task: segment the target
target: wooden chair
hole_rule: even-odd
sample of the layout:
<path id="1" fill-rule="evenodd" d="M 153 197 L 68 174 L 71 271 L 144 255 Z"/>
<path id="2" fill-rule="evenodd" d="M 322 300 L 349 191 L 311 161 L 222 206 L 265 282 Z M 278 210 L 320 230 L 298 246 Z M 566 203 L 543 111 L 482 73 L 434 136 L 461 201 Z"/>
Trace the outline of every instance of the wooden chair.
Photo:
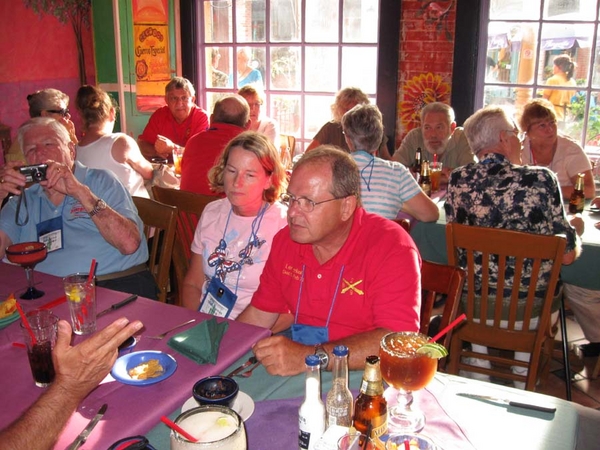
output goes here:
<path id="1" fill-rule="evenodd" d="M 411 223 L 409 219 L 407 218 L 401 219 L 395 218 L 397 219 L 392 219 L 395 223 L 399 224 L 406 232 L 410 233 Z"/>
<path id="2" fill-rule="evenodd" d="M 466 252 L 467 266 L 467 292 L 465 310 L 468 319 L 454 331 L 451 341 L 449 360 L 447 367 L 449 373 L 456 374 L 461 370 L 483 374 L 510 381 L 524 382 L 526 390 L 534 390 L 540 373 L 545 381 L 553 347 L 553 334 L 550 318 L 555 289 L 558 281 L 566 244 L 564 237 L 539 235 L 500 229 L 469 226 L 451 223 L 446 226 L 447 249 L 449 264 L 458 265 L 458 250 Z M 535 288 L 543 259 L 553 262 L 548 285 L 543 298 L 536 301 Z M 518 293 L 522 283 L 524 260 L 533 260 L 530 283 L 527 289 L 527 300 L 518 302 Z M 489 262 L 492 255 L 498 259 L 497 297 L 488 298 L 490 284 Z M 482 255 L 481 300 L 475 298 L 474 289 L 475 259 L 478 254 Z M 465 342 L 482 345 L 494 350 L 486 354 L 462 349 Z M 491 369 L 468 365 L 468 357 L 490 360 Z M 508 265 L 514 267 L 514 285 L 508 284 L 504 278 L 505 269 Z M 514 359 L 514 351 L 531 353 L 530 359 L 527 363 Z M 511 366 L 526 367 L 528 371 L 527 376 L 516 374 L 511 371 Z M 539 320 L 537 328 L 530 330 L 530 321 L 537 316 Z M 518 330 L 515 323 L 522 319 L 522 330 Z M 503 298 L 505 289 L 511 292 L 510 298 Z M 534 316 L 534 304 L 539 310 Z"/>
<path id="3" fill-rule="evenodd" d="M 166 302 L 169 288 L 169 274 L 176 228 L 177 214 L 177 208 L 173 206 L 167 205 L 147 198 L 137 197 L 133 196 L 133 200 L 138 210 L 138 214 L 144 223 L 144 232 L 149 244 L 149 255 L 148 266 L 156 281 L 159 291 L 158 299 L 162 302 Z"/>
<path id="4" fill-rule="evenodd" d="M 179 306 L 181 303 L 180 292 L 183 285 L 183 280 L 188 269 L 191 256 L 191 245 L 193 241 L 195 230 L 202 212 L 207 204 L 220 198 L 216 196 L 208 196 L 186 191 L 164 188 L 153 186 L 152 190 L 154 198 L 159 202 L 178 207 L 178 211 L 177 224 L 172 256 L 174 277 L 176 282 L 171 284 L 174 295 L 173 302 Z"/>

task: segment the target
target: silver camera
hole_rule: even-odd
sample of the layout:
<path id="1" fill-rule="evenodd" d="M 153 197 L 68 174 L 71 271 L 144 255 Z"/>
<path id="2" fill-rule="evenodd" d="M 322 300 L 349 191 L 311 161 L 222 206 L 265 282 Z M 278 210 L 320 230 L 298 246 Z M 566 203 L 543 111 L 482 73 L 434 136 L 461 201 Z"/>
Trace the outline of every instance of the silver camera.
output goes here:
<path id="1" fill-rule="evenodd" d="M 25 175 L 27 183 L 38 183 L 46 180 L 47 164 L 38 164 L 32 165 L 19 167 L 19 172 L 24 175 Z"/>

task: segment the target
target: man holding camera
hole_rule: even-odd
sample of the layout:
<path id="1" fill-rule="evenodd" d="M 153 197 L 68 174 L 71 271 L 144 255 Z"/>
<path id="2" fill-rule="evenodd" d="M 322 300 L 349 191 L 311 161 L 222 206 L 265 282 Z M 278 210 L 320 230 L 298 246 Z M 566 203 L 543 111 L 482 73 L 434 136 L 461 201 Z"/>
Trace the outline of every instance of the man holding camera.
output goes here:
<path id="1" fill-rule="evenodd" d="M 4 257 L 6 247 L 14 243 L 33 241 L 43 241 L 48 247 L 48 257 L 36 266 L 37 270 L 59 276 L 64 276 L 71 273 L 88 271 L 91 259 L 95 258 L 98 264 L 96 273 L 97 285 L 156 299 L 156 287 L 152 276 L 145 264 L 148 258 L 147 245 L 141 245 L 143 236 L 143 225 L 130 196 L 118 179 L 108 171 L 91 169 L 75 162 L 75 150 L 66 128 L 53 118 L 33 118 L 19 128 L 18 138 L 29 166 L 21 167 L 21 163 L 8 163 L 0 169 L 0 200 L 4 200 L 9 194 L 15 194 L 0 211 L 0 258 Z M 28 175 L 33 184 L 26 188 Z"/>

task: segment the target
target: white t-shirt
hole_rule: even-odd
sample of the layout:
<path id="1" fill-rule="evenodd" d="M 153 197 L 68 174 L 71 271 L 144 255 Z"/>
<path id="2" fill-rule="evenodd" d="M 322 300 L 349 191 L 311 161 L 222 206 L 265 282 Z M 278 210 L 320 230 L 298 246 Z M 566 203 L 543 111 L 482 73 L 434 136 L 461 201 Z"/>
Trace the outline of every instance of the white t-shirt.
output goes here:
<path id="1" fill-rule="evenodd" d="M 206 292 L 208 282 L 215 274 L 215 267 L 209 267 L 208 260 L 218 247 L 222 238 L 226 243 L 225 255 L 226 265 L 230 267 L 241 262 L 240 252 L 248 247 L 253 221 L 260 246 L 252 248 L 250 253 L 251 261 L 241 265 L 241 272 L 235 269 L 226 273 L 224 283 L 233 293 L 237 293 L 238 298 L 229 318 L 234 319 L 246 308 L 259 284 L 260 276 L 270 252 L 273 238 L 278 231 L 287 225 L 287 207 L 279 202 L 275 202 L 268 207 L 259 225 L 257 217 L 244 217 L 234 214 L 227 198 L 208 203 L 202 214 L 195 232 L 194 240 L 191 246 L 192 252 L 202 256 L 205 279 L 201 301 Z"/>

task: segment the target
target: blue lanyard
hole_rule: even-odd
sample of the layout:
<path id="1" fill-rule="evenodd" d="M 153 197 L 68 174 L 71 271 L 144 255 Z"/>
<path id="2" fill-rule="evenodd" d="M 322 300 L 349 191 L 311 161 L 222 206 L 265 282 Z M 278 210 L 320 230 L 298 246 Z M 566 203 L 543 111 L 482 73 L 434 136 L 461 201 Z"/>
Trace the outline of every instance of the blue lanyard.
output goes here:
<path id="1" fill-rule="evenodd" d="M 363 150 L 359 150 L 355 152 L 358 153 L 363 153 L 369 156 L 370 160 L 366 166 L 361 170 L 360 175 L 361 179 L 366 183 L 367 189 L 369 192 L 371 191 L 370 186 L 370 182 L 371 180 L 374 167 L 375 159 L 373 155 Z M 368 179 L 365 178 L 364 173 L 367 169 L 370 169 Z"/>
<path id="2" fill-rule="evenodd" d="M 334 293 L 327 320 L 325 327 L 328 327 L 330 320 L 331 315 L 336 301 L 337 295 L 341 282 L 345 266 L 346 265 L 342 265 L 339 275 L 336 287 Z M 305 277 L 305 265 L 303 264 L 302 272 L 300 282 L 299 291 L 295 316 L 294 323 L 297 324 L 298 320 L 299 310 L 301 298 L 302 289 Z"/>

